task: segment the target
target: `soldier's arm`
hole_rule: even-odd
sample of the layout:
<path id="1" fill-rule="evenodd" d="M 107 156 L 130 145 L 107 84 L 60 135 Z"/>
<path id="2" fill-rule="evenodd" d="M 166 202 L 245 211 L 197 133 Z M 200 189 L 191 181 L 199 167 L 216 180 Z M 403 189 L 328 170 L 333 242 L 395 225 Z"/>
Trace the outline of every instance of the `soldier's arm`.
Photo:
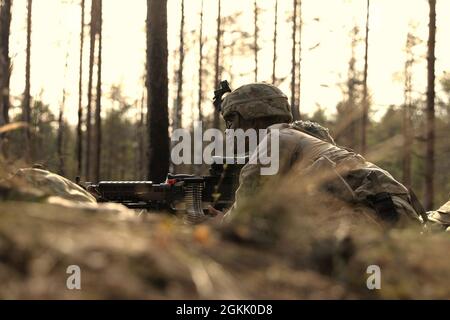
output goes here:
<path id="1" fill-rule="evenodd" d="M 272 175 L 262 175 L 260 170 L 271 165 L 260 164 L 260 162 L 254 161 L 258 154 L 271 154 L 273 147 L 270 142 L 271 132 L 266 136 L 264 140 L 260 143 L 255 151 L 251 156 L 249 162 L 242 169 L 240 175 L 240 183 L 235 195 L 235 201 L 230 210 L 226 213 L 225 218 L 229 219 L 239 207 L 246 198 L 250 198 L 259 192 L 264 187 L 276 182 L 277 179 L 286 174 L 299 157 L 299 150 L 294 138 L 288 131 L 280 130 L 279 133 L 279 140 L 278 149 L 279 158 L 274 160 L 278 162 L 278 171 Z M 263 141 L 267 139 L 269 141 Z"/>

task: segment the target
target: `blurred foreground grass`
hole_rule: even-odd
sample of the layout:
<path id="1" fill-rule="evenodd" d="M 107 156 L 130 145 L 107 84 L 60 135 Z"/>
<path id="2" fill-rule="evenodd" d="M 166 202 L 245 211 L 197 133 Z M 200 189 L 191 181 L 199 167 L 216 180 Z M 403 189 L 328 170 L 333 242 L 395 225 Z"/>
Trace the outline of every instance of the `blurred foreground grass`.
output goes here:
<path id="1" fill-rule="evenodd" d="M 52 299 L 95 298 L 229 299 L 233 298 L 280 299 L 435 298 L 450 299 L 450 261 L 449 257 L 450 237 L 445 233 L 422 233 L 419 228 L 384 230 L 376 223 L 350 210 L 334 211 L 330 206 L 305 199 L 299 203 L 301 191 L 296 191 L 291 184 L 285 184 L 245 205 L 231 222 L 221 225 L 209 225 L 187 226 L 175 217 L 163 214 L 137 214 L 119 206 L 93 207 L 78 207 L 67 202 L 47 203 L 44 196 L 20 186 L 0 185 L 0 298 L 15 299 L 47 298 Z M 67 269 L 68 265 L 78 265 L 81 269 L 81 290 L 66 289 Z M 368 276 L 366 270 L 369 265 L 378 265 L 381 269 L 381 290 L 368 290 L 366 284 Z"/>

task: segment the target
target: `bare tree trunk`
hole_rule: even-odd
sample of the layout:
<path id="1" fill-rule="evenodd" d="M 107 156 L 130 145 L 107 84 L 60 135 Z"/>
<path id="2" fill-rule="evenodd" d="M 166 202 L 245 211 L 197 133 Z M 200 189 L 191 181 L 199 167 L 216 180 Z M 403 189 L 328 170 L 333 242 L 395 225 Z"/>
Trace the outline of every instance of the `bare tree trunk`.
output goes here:
<path id="1" fill-rule="evenodd" d="M 347 140 L 348 138 L 348 145 L 352 148 L 356 148 L 358 144 L 357 141 L 357 132 L 356 123 L 359 118 L 359 112 L 358 107 L 356 104 L 356 96 L 355 98 L 356 90 L 357 79 L 356 68 L 356 48 L 358 41 L 358 33 L 359 31 L 357 26 L 355 26 L 352 31 L 351 52 L 351 57 L 349 62 L 348 77 L 348 103 L 347 116 L 349 120 L 348 131 Z"/>
<path id="2" fill-rule="evenodd" d="M 147 103 L 148 113 L 147 111 L 149 141 L 148 156 L 148 178 L 153 181 L 160 182 L 165 180 L 169 167 L 169 143 L 168 128 L 169 124 L 168 117 L 168 87 L 167 64 L 168 57 L 167 30 L 167 0 L 147 0 Z"/>
<path id="3" fill-rule="evenodd" d="M 435 143 L 435 47 L 436 25 L 436 0 L 429 0 L 429 5 L 430 9 L 429 16 L 429 29 L 428 46 L 427 63 L 428 67 L 427 88 L 427 106 L 426 113 L 427 117 L 426 128 L 426 138 L 427 142 L 426 147 L 425 182 L 425 203 L 424 203 L 426 210 L 431 210 L 433 206 L 434 190 L 434 179 L 435 161 L 434 163 Z"/>
<path id="4" fill-rule="evenodd" d="M 82 96 L 83 70 L 83 60 L 84 38 L 84 26 L 85 0 L 81 0 L 81 14 L 80 37 L 80 46 L 79 69 L 79 77 L 78 100 L 78 112 L 77 133 L 76 144 L 77 166 L 77 176 L 82 176 L 83 144 L 82 126 L 83 118 Z"/>
<path id="5" fill-rule="evenodd" d="M 102 138 L 101 121 L 101 99 L 102 91 L 101 86 L 102 80 L 101 76 L 102 68 L 102 0 L 98 0 L 97 9 L 96 21 L 97 25 L 96 30 L 98 34 L 98 47 L 97 70 L 96 102 L 95 117 L 95 136 L 96 140 L 95 143 L 94 166 L 94 177 L 95 181 L 100 181 L 101 151 Z"/>
<path id="6" fill-rule="evenodd" d="M 365 29 L 365 53 L 363 83 L 363 93 L 362 104 L 363 110 L 362 114 L 361 135 L 361 153 L 364 154 L 366 153 L 367 144 L 367 140 L 366 135 L 367 137 L 368 115 L 369 110 L 368 97 L 368 87 L 367 83 L 368 71 L 368 54 L 369 32 L 369 20 L 370 4 L 370 0 L 367 0 L 366 24 Z"/>
<path id="7" fill-rule="evenodd" d="M 145 130 L 144 115 L 145 93 L 143 90 L 142 94 L 140 106 L 140 116 L 138 134 L 138 139 L 139 147 L 138 145 L 139 155 L 138 164 L 139 170 L 138 175 L 139 173 L 139 179 L 143 178 L 145 174 L 144 165 L 145 161 L 144 156 L 144 134 Z M 145 85 L 145 75 L 144 77 L 144 87 Z"/>
<path id="8" fill-rule="evenodd" d="M 255 70 L 254 75 L 254 82 L 257 82 L 258 80 L 258 33 L 259 29 L 258 26 L 258 11 L 257 0 L 254 0 L 254 47 L 253 45 L 254 53 Z"/>
<path id="9" fill-rule="evenodd" d="M 273 44 L 273 52 L 272 71 L 272 84 L 276 86 L 276 70 L 277 50 L 277 35 L 278 15 L 278 0 L 275 0 L 274 15 L 274 25 Z"/>
<path id="10" fill-rule="evenodd" d="M 10 89 L 10 73 L 11 63 L 9 55 L 9 41 L 11 18 L 11 0 L 5 0 L 1 2 L 0 11 L 0 127 L 8 123 L 9 123 Z M 3 154 L 4 158 L 8 158 L 8 140 L 7 133 L 0 134 L 0 152 Z"/>
<path id="11" fill-rule="evenodd" d="M 203 95 L 203 87 L 202 83 L 203 77 L 203 44 L 204 46 L 203 39 L 203 0 L 201 0 L 200 22 L 199 29 L 199 68 L 198 97 L 198 119 L 199 121 L 203 121 L 202 105 Z"/>
<path id="12" fill-rule="evenodd" d="M 292 57 L 291 80 L 291 104 L 292 112 L 294 120 L 299 120 L 298 107 L 295 103 L 296 103 L 296 61 L 296 44 L 297 22 L 297 16 L 298 0 L 293 0 L 293 15 L 292 38 Z"/>
<path id="13" fill-rule="evenodd" d="M 4 125 L 9 123 L 9 112 L 10 98 L 9 94 L 10 72 L 10 68 L 11 64 L 9 54 L 9 41 L 11 18 L 11 0 L 2 0 L 0 8 L 0 126 Z"/>
<path id="14" fill-rule="evenodd" d="M 183 94 L 183 82 L 184 48 L 184 26 L 185 22 L 184 4 L 184 0 L 181 0 L 181 12 L 180 31 L 179 54 L 179 64 L 177 78 L 177 90 L 176 107 L 174 123 L 174 129 L 182 127 L 182 116 Z"/>
<path id="15" fill-rule="evenodd" d="M 91 164 L 92 159 L 91 156 L 92 146 L 91 148 L 92 134 L 92 97 L 93 75 L 94 60 L 95 50 L 96 22 L 97 10 L 96 6 L 97 4 L 97 0 L 92 0 L 91 5 L 90 37 L 89 67 L 87 102 L 86 129 L 86 155 L 85 162 L 86 166 L 85 173 L 88 180 L 92 179 Z"/>
<path id="16" fill-rule="evenodd" d="M 65 98 L 66 93 L 64 88 L 63 93 L 63 100 L 62 104 L 59 109 L 58 123 L 57 142 L 58 167 L 58 174 L 63 175 L 63 177 L 65 173 L 64 166 L 63 141 L 64 121 L 63 119 Z"/>
<path id="17" fill-rule="evenodd" d="M 25 79 L 25 86 L 23 102 L 23 119 L 28 125 L 25 131 L 25 160 L 30 163 L 31 159 L 31 110 L 30 81 L 31 46 L 32 16 L 32 0 L 27 0 L 27 37 L 26 56 Z"/>
<path id="18" fill-rule="evenodd" d="M 65 176 L 64 148 L 64 116 L 66 96 L 66 91 L 65 87 L 63 87 L 61 104 L 59 110 L 58 122 L 57 141 L 58 168 L 58 174 Z M 68 64 L 68 53 L 66 54 L 65 71 L 65 77 L 66 79 Z"/>
<path id="19" fill-rule="evenodd" d="M 303 1 L 299 0 L 299 20 L 298 27 L 299 31 L 298 52 L 298 82 L 297 86 L 296 103 L 297 106 L 296 111 L 298 114 L 298 119 L 301 119 L 301 106 L 300 108 L 301 102 L 301 76 L 302 46 L 302 28 L 303 24 L 302 13 L 302 2 Z"/>
<path id="20" fill-rule="evenodd" d="M 413 55 L 412 50 L 413 43 L 412 40 L 412 35 L 408 32 L 407 39 L 405 48 L 406 50 L 406 57 L 404 73 L 405 78 L 404 83 L 403 129 L 403 157 L 402 161 L 403 177 L 402 181 L 405 186 L 411 187 L 411 167 L 412 145 L 413 143 L 411 127 L 411 106 L 412 76 Z"/>
<path id="21" fill-rule="evenodd" d="M 215 79 L 214 84 L 216 89 L 218 87 L 221 79 L 219 61 L 220 61 L 220 57 L 221 35 L 221 0 L 218 0 L 218 6 L 217 23 L 216 44 L 215 66 Z M 219 118 L 219 111 L 215 109 L 214 112 L 213 128 L 218 128 L 220 127 Z"/>

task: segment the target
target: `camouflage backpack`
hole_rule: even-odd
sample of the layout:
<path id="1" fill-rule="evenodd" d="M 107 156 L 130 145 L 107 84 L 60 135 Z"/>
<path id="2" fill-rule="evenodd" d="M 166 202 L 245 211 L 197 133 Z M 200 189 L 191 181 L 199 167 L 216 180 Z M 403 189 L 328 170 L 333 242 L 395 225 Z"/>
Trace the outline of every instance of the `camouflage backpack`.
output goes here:
<path id="1" fill-rule="evenodd" d="M 431 211 L 427 212 L 430 223 L 443 228 L 447 230 L 446 231 L 450 232 L 450 199 L 448 202 L 443 205 L 438 209 L 435 211 Z"/>
<path id="2" fill-rule="evenodd" d="M 378 216 L 383 220 L 393 223 L 404 217 L 408 217 L 413 220 L 423 222 L 427 220 L 426 214 L 414 194 L 394 178 L 390 173 L 367 161 L 360 155 L 346 148 L 336 146 L 328 130 L 316 123 L 308 121 L 296 121 L 289 126 L 294 129 L 307 133 L 337 147 L 331 148 L 314 161 L 304 170 L 304 174 L 309 176 L 308 180 L 313 182 L 316 187 L 348 203 L 361 204 L 365 205 L 376 211 Z"/>
<path id="3" fill-rule="evenodd" d="M 94 197 L 81 187 L 73 182 L 61 176 L 46 170 L 34 168 L 24 168 L 18 170 L 13 178 L 18 180 L 39 190 L 44 195 L 53 196 L 57 196 L 64 199 L 80 203 L 96 203 L 96 199 Z"/>

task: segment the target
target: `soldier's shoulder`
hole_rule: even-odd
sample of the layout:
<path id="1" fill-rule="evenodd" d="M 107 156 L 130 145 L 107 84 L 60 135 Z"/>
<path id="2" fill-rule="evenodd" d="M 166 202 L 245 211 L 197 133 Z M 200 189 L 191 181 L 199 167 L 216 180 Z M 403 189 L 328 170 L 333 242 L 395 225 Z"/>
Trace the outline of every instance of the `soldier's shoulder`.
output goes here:
<path id="1" fill-rule="evenodd" d="M 269 135 L 273 135 L 275 131 L 277 132 L 277 136 L 280 146 L 286 147 L 287 146 L 294 146 L 298 144 L 304 137 L 305 134 L 292 128 L 289 124 L 285 123 L 278 123 L 280 124 L 275 124 L 269 127 L 268 126 L 269 131 Z"/>

